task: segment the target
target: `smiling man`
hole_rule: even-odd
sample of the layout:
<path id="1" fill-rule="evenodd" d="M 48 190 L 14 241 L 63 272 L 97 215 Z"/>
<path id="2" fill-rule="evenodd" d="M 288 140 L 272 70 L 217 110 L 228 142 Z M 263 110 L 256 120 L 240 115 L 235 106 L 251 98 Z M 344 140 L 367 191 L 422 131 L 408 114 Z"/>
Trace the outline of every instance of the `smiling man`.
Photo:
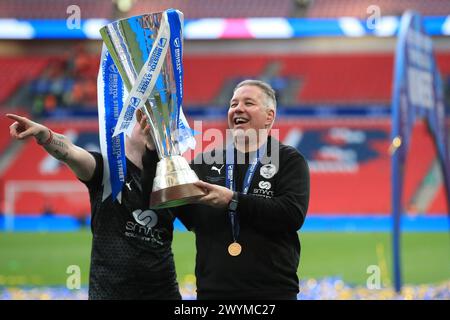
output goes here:
<path id="1" fill-rule="evenodd" d="M 303 156 L 295 149 L 280 143 L 270 136 L 276 113 L 275 91 L 267 83 L 257 80 L 246 80 L 236 86 L 228 111 L 228 124 L 234 141 L 223 150 L 214 150 L 209 154 L 202 154 L 198 157 L 213 159 L 222 158 L 224 162 L 208 164 L 195 160 L 192 167 L 201 180 L 196 184 L 205 190 L 206 194 L 195 204 L 179 207 L 173 210 L 187 228 L 195 233 L 197 253 L 196 260 L 197 299 L 296 299 L 299 289 L 297 273 L 300 255 L 300 244 L 297 232 L 305 220 L 309 199 L 309 169 Z M 144 171 L 152 166 L 144 162 Z M 158 159 L 146 159 L 151 162 Z"/>

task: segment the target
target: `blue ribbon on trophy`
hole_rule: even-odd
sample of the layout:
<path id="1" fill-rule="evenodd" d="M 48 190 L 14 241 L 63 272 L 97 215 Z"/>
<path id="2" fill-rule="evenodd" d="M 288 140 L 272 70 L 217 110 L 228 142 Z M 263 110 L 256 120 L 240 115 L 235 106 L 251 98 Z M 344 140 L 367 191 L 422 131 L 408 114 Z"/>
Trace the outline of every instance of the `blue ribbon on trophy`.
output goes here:
<path id="1" fill-rule="evenodd" d="M 103 158 L 103 186 L 104 186 L 102 199 L 103 201 L 112 193 L 112 200 L 116 199 L 121 203 L 121 191 L 125 181 L 126 171 L 126 162 L 124 148 L 124 135 L 113 137 L 113 132 L 118 120 L 118 118 L 123 106 L 124 88 L 122 80 L 117 68 L 105 46 L 103 44 L 98 79 L 98 111 L 99 127 L 100 147 Z"/>
<path id="2" fill-rule="evenodd" d="M 170 47 L 172 63 L 176 88 L 176 99 L 178 112 L 173 113 L 174 121 L 179 124 L 176 133 L 179 144 L 180 152 L 184 153 L 188 148 L 195 149 L 195 140 L 193 137 L 193 132 L 190 128 L 182 109 L 183 95 L 183 66 L 182 62 L 183 48 L 182 36 L 183 24 L 183 16 L 178 14 L 175 10 L 167 10 L 168 21 L 170 26 Z"/>
<path id="3" fill-rule="evenodd" d="M 121 104 L 109 97 L 106 88 L 110 86 L 106 81 L 110 76 L 99 77 L 99 119 L 103 119 L 100 127 L 104 132 L 100 137 L 104 145 L 102 152 L 107 164 L 110 188 L 105 184 L 105 193 L 112 192 L 114 200 L 117 195 L 120 202 L 120 192 L 126 172 L 123 133 L 130 135 L 136 121 L 135 113 L 138 108 L 145 113 L 151 128 L 151 133 L 160 159 L 153 187 L 152 208 L 182 205 L 204 194 L 194 183 L 198 178 L 181 155 L 189 148 L 195 149 L 195 140 L 182 109 L 183 97 L 183 68 L 182 64 L 183 44 L 183 14 L 177 10 L 170 9 L 161 13 L 147 14 L 117 21 L 109 24 L 100 30 L 102 37 L 105 42 L 102 57 L 101 71 L 103 75 L 108 74 L 108 64 L 102 61 L 113 61 L 120 75 L 121 81 L 121 93 L 128 89 L 128 94 L 117 118 L 110 115 L 117 115 L 119 108 L 112 108 Z M 120 147 L 121 153 L 113 147 Z M 101 109 L 105 116 L 100 117 Z"/>

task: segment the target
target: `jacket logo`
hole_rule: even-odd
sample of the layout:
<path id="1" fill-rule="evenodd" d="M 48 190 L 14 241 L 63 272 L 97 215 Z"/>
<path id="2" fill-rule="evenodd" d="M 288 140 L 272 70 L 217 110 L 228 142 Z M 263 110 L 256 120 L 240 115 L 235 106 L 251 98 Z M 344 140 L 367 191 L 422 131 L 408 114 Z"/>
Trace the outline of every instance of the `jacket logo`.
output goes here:
<path id="1" fill-rule="evenodd" d="M 211 170 L 216 170 L 220 176 L 221 172 L 221 171 L 224 166 L 223 164 L 220 168 L 215 167 L 217 166 L 213 166 L 212 165 Z"/>
<path id="2" fill-rule="evenodd" d="M 264 190 L 267 190 L 271 188 L 271 183 L 267 181 L 260 181 L 258 185 L 259 187 L 260 188 Z"/>
<path id="3" fill-rule="evenodd" d="M 158 221 L 158 217 L 155 212 L 151 210 L 147 210 L 143 211 L 140 209 L 138 209 L 132 212 L 134 218 L 137 223 L 148 228 L 152 228 L 156 225 Z"/>
<path id="4" fill-rule="evenodd" d="M 275 174 L 276 174 L 277 170 L 276 166 L 273 164 L 266 164 L 260 168 L 260 175 L 265 178 L 268 179 L 272 178 Z"/>
<path id="5" fill-rule="evenodd" d="M 131 185 L 132 181 L 132 180 L 128 182 L 125 182 L 125 184 L 129 190 L 130 191 L 132 191 Z"/>

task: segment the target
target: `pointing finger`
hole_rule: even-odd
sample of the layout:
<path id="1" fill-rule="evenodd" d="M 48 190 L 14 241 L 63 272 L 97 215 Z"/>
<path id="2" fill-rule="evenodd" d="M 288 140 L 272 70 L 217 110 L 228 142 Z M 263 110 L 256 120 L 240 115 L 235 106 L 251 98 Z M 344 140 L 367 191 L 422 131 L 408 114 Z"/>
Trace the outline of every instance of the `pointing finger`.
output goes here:
<path id="1" fill-rule="evenodd" d="M 27 118 L 13 114 L 6 114 L 7 117 L 20 123 L 27 123 L 29 120 Z"/>

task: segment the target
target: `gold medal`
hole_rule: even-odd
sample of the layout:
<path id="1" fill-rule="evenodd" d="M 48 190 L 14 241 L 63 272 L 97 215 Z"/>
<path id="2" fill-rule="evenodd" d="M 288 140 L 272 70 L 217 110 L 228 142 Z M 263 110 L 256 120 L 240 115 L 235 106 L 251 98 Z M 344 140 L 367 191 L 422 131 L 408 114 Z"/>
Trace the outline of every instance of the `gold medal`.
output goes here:
<path id="1" fill-rule="evenodd" d="M 228 247 L 228 253 L 232 256 L 237 256 L 241 254 L 242 248 L 240 244 L 236 242 L 232 242 Z"/>

